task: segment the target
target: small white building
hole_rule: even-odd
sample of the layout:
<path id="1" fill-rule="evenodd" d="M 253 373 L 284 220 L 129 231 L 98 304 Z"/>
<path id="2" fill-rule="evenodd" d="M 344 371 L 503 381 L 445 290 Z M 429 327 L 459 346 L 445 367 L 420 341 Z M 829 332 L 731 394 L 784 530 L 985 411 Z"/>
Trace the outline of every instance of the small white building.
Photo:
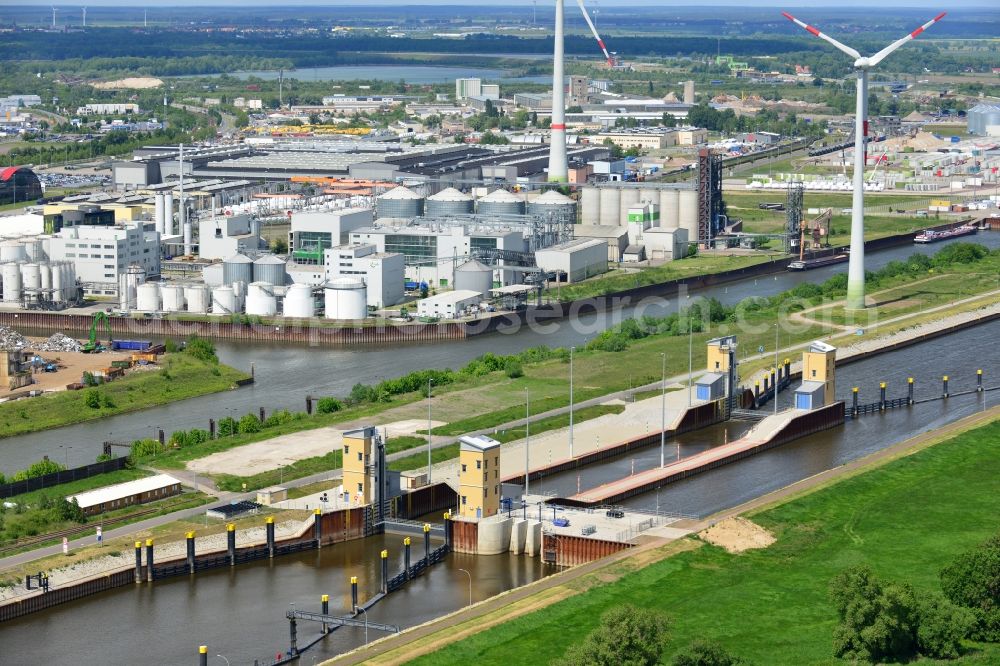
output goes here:
<path id="1" fill-rule="evenodd" d="M 49 257 L 51 261 L 70 261 L 74 263 L 77 277 L 85 286 L 85 293 L 99 295 L 112 295 L 117 294 L 119 276 L 133 263 L 139 264 L 144 270 L 147 277 L 160 274 L 160 238 L 157 232 L 144 230 L 141 224 L 130 224 L 126 226 L 100 226 L 82 225 L 63 228 L 49 240 Z"/>
<path id="2" fill-rule="evenodd" d="M 66 497 L 66 501 L 71 502 L 76 501 L 85 515 L 93 515 L 126 507 L 166 498 L 181 493 L 181 485 L 179 480 L 167 474 L 160 474 L 87 491 Z"/>
<path id="3" fill-rule="evenodd" d="M 297 211 L 292 214 L 288 243 L 289 249 L 296 263 L 319 265 L 323 263 L 325 250 L 348 243 L 350 232 L 372 224 L 374 220 L 374 211 L 369 208 L 347 208 L 349 209 L 322 211 Z"/>
<path id="4" fill-rule="evenodd" d="M 597 239 L 585 239 L 577 238 L 572 240 L 543 249 L 536 250 L 535 255 L 538 266 L 544 271 L 556 273 L 556 282 L 577 282 L 608 271 L 607 242 Z"/>
<path id="5" fill-rule="evenodd" d="M 404 299 L 405 275 L 405 264 L 403 255 L 398 253 L 379 253 L 373 244 L 359 244 L 357 245 L 342 245 L 326 250 L 324 254 L 325 282 L 329 282 L 338 277 L 354 276 L 361 277 L 365 282 L 367 290 L 367 306 L 377 308 L 382 308 L 397 304 Z"/>
<path id="6" fill-rule="evenodd" d="M 628 230 L 627 226 L 621 225 L 617 226 L 609 225 L 587 225 L 582 224 L 573 226 L 573 231 L 575 239 L 600 240 L 606 245 L 607 261 L 616 262 L 622 261 L 624 253 L 629 243 Z"/>
<path id="7" fill-rule="evenodd" d="M 243 214 L 201 219 L 199 223 L 198 252 L 200 258 L 210 260 L 225 259 L 236 255 L 256 252 L 265 246 L 263 239 L 255 232 L 249 215 Z"/>
<path id="8" fill-rule="evenodd" d="M 669 230 L 662 227 L 653 227 L 644 230 L 639 241 L 645 248 L 647 258 L 651 260 L 665 260 L 672 261 L 687 257 L 688 245 L 688 234 L 686 229 L 677 228 Z"/>
<path id="9" fill-rule="evenodd" d="M 130 113 L 136 114 L 140 113 L 139 105 L 133 103 L 90 103 L 77 109 L 76 115 L 122 115 Z"/>
<path id="10" fill-rule="evenodd" d="M 418 302 L 417 312 L 419 317 L 430 317 L 442 319 L 454 319 L 462 315 L 466 311 L 477 307 L 482 298 L 480 294 L 471 290 L 456 290 L 429 297 Z"/>

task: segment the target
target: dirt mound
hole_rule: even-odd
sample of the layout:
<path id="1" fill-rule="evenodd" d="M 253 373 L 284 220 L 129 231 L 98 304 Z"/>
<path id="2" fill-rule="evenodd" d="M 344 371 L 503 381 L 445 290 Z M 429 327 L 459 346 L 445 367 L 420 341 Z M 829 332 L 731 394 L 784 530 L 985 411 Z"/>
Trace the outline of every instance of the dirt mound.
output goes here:
<path id="1" fill-rule="evenodd" d="M 721 547 L 732 553 L 738 553 L 751 549 L 765 548 L 777 541 L 770 532 L 756 524 L 742 517 L 736 517 L 724 520 L 699 533 L 700 537 L 707 542 Z"/>
<path id="2" fill-rule="evenodd" d="M 148 89 L 160 87 L 164 82 L 160 79 L 152 77 L 129 77 L 112 81 L 100 82 L 95 82 L 91 84 L 94 88 L 105 90 L 128 89 Z"/>

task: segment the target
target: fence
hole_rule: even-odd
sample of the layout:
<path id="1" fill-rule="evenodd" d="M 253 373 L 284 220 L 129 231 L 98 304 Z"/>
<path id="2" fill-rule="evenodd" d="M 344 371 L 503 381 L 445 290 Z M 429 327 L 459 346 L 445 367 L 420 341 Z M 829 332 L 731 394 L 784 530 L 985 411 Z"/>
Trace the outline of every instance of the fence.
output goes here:
<path id="1" fill-rule="evenodd" d="M 52 473 L 20 481 L 16 481 L 0 485 L 0 498 L 8 498 L 13 496 L 46 488 L 69 482 L 87 478 L 100 474 L 125 469 L 127 462 L 127 457 L 120 457 L 75 468 Z"/>

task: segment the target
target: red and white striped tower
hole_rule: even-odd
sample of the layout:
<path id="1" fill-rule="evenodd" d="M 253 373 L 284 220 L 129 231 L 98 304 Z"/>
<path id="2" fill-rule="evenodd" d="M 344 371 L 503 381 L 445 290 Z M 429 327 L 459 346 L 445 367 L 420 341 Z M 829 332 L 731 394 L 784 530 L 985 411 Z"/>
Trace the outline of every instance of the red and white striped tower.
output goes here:
<path id="1" fill-rule="evenodd" d="M 816 28 L 801 21 L 783 11 L 782 15 L 815 36 L 826 41 L 854 59 L 854 66 L 857 78 L 855 138 L 851 236 L 846 308 L 856 310 L 865 308 L 864 227 L 864 170 L 867 163 L 867 144 L 869 132 L 868 111 L 868 71 L 880 63 L 884 58 L 904 44 L 915 38 L 932 25 L 944 17 L 945 13 L 940 14 L 906 36 L 896 41 L 872 56 L 864 57 L 856 50 L 839 42 Z"/>
<path id="2" fill-rule="evenodd" d="M 553 86 L 551 120 L 550 151 L 548 171 L 548 182 L 566 182 L 568 178 L 568 172 L 566 148 L 565 101 L 564 54 L 564 0 L 556 0 L 554 51 Z"/>

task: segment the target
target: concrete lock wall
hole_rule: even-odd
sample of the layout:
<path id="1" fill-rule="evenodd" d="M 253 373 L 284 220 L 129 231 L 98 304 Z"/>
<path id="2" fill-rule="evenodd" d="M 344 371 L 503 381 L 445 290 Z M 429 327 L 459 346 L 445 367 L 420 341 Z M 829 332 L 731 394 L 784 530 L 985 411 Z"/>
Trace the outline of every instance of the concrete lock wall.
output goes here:
<path id="1" fill-rule="evenodd" d="M 526 555 L 534 557 L 539 555 L 541 551 L 542 533 L 541 526 L 541 522 L 533 520 L 528 520 L 525 532 L 525 542 L 523 552 Z"/>
<path id="2" fill-rule="evenodd" d="M 509 549 L 511 553 L 520 554 L 524 552 L 527 529 L 527 520 L 521 519 L 513 519 L 511 530 L 510 545 Z"/>
<path id="3" fill-rule="evenodd" d="M 477 549 L 479 555 L 492 555 L 507 552 L 510 547 L 513 519 L 507 518 L 499 520 L 491 520 L 479 523 Z"/>

